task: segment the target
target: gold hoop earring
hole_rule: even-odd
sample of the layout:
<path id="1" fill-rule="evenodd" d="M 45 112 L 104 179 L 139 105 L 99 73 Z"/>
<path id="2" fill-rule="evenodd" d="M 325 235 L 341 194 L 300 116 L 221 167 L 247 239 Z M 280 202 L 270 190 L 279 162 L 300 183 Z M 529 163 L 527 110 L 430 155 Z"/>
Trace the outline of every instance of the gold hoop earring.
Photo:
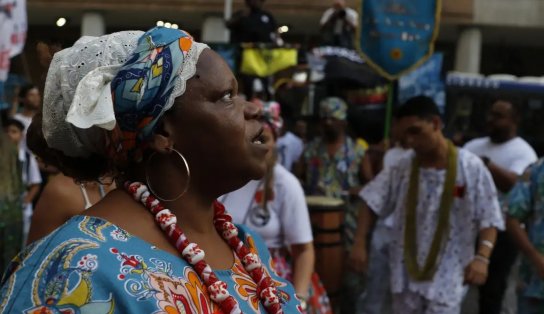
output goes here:
<path id="1" fill-rule="evenodd" d="M 180 198 L 188 191 L 190 183 L 190 169 L 186 159 L 180 152 L 173 148 L 167 149 L 171 152 L 174 152 L 180 157 L 187 172 L 187 181 L 185 187 L 181 193 L 176 197 L 172 199 L 163 198 L 156 193 L 151 185 L 151 181 L 149 176 L 148 167 L 152 158 L 158 153 L 154 151 L 147 161 L 145 169 L 146 183 L 149 190 L 155 197 L 164 202 L 170 202 L 178 200 Z"/>

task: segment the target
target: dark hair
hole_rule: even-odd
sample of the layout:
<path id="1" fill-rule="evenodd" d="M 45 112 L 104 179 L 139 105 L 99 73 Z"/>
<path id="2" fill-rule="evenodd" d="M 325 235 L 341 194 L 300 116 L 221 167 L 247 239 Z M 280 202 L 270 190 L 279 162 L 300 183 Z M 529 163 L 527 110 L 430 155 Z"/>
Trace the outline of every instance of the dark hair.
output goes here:
<path id="1" fill-rule="evenodd" d="M 45 139 L 42 132 L 42 120 L 41 113 L 39 113 L 33 117 L 33 120 L 27 131 L 27 145 L 30 150 L 47 164 L 57 167 L 59 167 L 57 157 L 53 150 L 49 148 Z"/>
<path id="2" fill-rule="evenodd" d="M 432 98 L 425 96 L 416 96 L 409 99 L 403 104 L 399 107 L 395 113 L 395 118 L 399 119 L 400 118 L 411 116 L 415 116 L 424 119 L 429 119 L 436 116 L 440 117 L 440 113 L 436 104 Z"/>
<path id="3" fill-rule="evenodd" d="M 10 118 L 11 110 L 9 109 L 2 109 L 4 110 L 0 110 L 0 125 L 3 127 L 5 127 L 6 123 Z"/>
<path id="4" fill-rule="evenodd" d="M 21 99 L 25 98 L 30 90 L 37 88 L 39 88 L 35 85 L 31 84 L 27 84 L 22 87 L 21 88 L 19 92 L 18 97 Z"/>
<path id="5" fill-rule="evenodd" d="M 10 126 L 14 126 L 20 130 L 22 132 L 24 131 L 25 127 L 23 123 L 18 120 L 14 119 L 8 119 L 5 121 L 4 128 L 6 128 Z"/>
<path id="6" fill-rule="evenodd" d="M 69 157 L 59 150 L 49 147 L 44 137 L 42 130 L 42 116 L 40 112 L 33 118 L 32 122 L 27 131 L 27 145 L 31 151 L 43 160 L 47 164 L 49 164 L 57 168 L 65 175 L 73 178 L 77 181 L 83 182 L 88 181 L 96 181 L 101 177 L 108 174 L 112 171 L 110 163 L 105 156 L 94 154 L 88 157 Z"/>

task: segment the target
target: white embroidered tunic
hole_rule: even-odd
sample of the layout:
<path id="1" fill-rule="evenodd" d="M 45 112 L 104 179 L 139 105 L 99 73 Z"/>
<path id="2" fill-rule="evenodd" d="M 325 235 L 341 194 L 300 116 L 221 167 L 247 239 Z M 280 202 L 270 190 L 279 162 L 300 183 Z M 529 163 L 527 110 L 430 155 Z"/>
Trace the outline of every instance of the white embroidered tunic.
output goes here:
<path id="1" fill-rule="evenodd" d="M 459 149 L 454 197 L 454 203 L 451 209 L 448 234 L 439 254 L 437 270 L 432 281 L 417 282 L 410 279 L 404 264 L 404 226 L 406 210 L 405 206 L 412 161 L 415 153 L 410 153 L 396 165 L 384 170 L 360 192 L 360 195 L 378 216 L 392 215 L 393 219 L 392 241 L 390 257 L 392 293 L 401 293 L 407 290 L 417 293 L 430 300 L 446 304 L 458 304 L 462 300 L 464 293 L 463 284 L 465 267 L 472 261 L 475 253 L 476 239 L 480 230 L 489 227 L 504 229 L 504 224 L 497 198 L 497 193 L 491 175 L 478 157 L 463 149 Z M 417 263 L 422 266 L 429 251 L 438 221 L 439 205 L 444 186 L 446 170 L 422 168 L 419 175 L 419 192 L 416 212 L 417 234 Z"/>

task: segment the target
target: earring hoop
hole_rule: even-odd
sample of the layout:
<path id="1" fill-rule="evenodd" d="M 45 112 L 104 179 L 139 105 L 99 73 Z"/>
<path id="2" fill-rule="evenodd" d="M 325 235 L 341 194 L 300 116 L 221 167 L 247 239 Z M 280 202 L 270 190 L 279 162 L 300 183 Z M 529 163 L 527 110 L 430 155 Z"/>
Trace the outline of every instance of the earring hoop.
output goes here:
<path id="1" fill-rule="evenodd" d="M 170 199 L 164 198 L 157 194 L 152 187 L 151 182 L 149 175 L 148 169 L 150 162 L 157 153 L 156 151 L 152 153 L 146 163 L 145 173 L 147 186 L 152 194 L 160 200 L 164 202 L 170 202 L 178 200 L 180 198 L 188 191 L 190 183 L 190 169 L 187 161 L 183 155 L 179 151 L 174 148 L 168 148 L 168 151 L 176 153 L 180 157 L 187 172 L 187 181 L 185 186 L 183 190 L 179 195 L 174 198 Z"/>

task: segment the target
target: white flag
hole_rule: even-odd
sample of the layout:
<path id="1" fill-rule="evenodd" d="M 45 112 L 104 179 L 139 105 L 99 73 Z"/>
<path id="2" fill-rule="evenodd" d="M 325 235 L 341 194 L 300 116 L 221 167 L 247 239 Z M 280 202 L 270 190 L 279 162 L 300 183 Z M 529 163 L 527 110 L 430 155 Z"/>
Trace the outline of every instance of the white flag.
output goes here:
<path id="1" fill-rule="evenodd" d="M 2 1 L 0 0 L 0 66 L 0 81 L 6 81 L 8 74 L 10 66 L 11 37 L 13 30 L 13 22 L 11 18 L 12 10 L 13 6 L 13 2 Z"/>
<path id="2" fill-rule="evenodd" d="M 26 0 L 12 0 L 14 4 L 13 7 L 11 16 L 13 23 L 13 28 L 11 38 L 11 43 L 10 58 L 22 53 L 25 44 L 28 26 L 27 19 Z"/>

